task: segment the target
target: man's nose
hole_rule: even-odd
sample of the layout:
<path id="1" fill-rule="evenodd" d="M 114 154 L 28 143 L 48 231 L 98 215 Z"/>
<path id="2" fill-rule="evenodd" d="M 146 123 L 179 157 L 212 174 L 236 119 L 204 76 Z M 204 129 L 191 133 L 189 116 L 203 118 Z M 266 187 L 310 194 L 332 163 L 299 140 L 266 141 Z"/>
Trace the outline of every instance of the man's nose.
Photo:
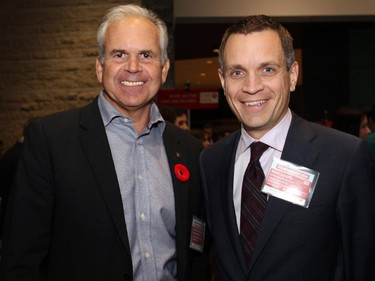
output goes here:
<path id="1" fill-rule="evenodd" d="M 130 56 L 126 62 L 125 63 L 124 69 L 130 72 L 138 72 L 140 69 L 140 62 L 138 57 L 134 56 Z"/>

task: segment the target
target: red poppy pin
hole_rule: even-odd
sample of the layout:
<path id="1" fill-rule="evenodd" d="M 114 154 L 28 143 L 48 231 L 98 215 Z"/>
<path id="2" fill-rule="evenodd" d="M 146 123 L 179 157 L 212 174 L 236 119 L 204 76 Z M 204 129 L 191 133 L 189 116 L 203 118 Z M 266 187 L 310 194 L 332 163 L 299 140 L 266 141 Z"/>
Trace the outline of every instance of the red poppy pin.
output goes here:
<path id="1" fill-rule="evenodd" d="M 186 166 L 185 166 L 181 164 L 176 164 L 174 167 L 174 171 L 176 176 L 180 181 L 184 182 L 188 181 L 190 177 L 190 173 Z"/>

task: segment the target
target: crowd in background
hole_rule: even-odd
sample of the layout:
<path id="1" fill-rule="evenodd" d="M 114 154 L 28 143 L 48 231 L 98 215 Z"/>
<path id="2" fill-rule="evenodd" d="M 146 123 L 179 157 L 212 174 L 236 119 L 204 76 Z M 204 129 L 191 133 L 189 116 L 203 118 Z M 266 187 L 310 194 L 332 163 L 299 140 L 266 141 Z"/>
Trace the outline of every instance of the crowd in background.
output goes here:
<path id="1" fill-rule="evenodd" d="M 336 111 L 332 118 L 331 122 L 327 123 L 333 128 L 347 133 L 358 137 L 366 141 L 370 144 L 371 152 L 373 158 L 375 161 L 375 104 L 370 111 L 361 111 L 357 109 L 349 107 L 342 107 Z"/>
<path id="2" fill-rule="evenodd" d="M 201 127 L 193 128 L 192 129 L 190 125 L 189 110 L 180 107 L 160 106 L 159 104 L 159 108 L 162 114 L 164 119 L 174 124 L 184 130 L 190 131 L 192 135 L 201 140 L 204 148 L 208 148 L 217 141 L 223 138 L 232 132 L 225 128 L 221 128 L 216 126 L 211 122 L 204 122 Z"/>
<path id="3" fill-rule="evenodd" d="M 338 109 L 332 116 L 326 110 L 322 119 L 316 122 L 324 126 L 333 128 L 346 133 L 353 135 L 369 142 L 372 149 L 373 158 L 375 159 L 375 149 L 374 145 L 375 139 L 375 104 L 370 111 L 362 111 L 356 108 L 345 106 Z M 189 110 L 179 107 L 159 106 L 165 120 L 166 120 L 185 130 L 189 130 L 194 136 L 201 140 L 204 147 L 208 148 L 217 141 L 230 134 L 232 132 L 220 128 L 216 128 L 212 122 L 203 123 L 202 128 L 190 128 L 189 115 Z"/>

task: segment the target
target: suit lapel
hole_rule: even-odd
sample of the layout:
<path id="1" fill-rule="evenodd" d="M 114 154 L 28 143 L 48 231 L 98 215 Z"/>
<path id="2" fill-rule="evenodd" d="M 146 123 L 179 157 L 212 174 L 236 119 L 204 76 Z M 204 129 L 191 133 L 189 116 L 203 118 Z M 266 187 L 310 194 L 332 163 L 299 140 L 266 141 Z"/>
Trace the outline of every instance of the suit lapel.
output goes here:
<path id="1" fill-rule="evenodd" d="M 222 177 L 220 180 L 220 188 L 222 203 L 223 209 L 224 207 L 223 213 L 225 217 L 224 220 L 227 226 L 225 229 L 227 229 L 229 233 L 230 241 L 232 245 L 238 263 L 241 267 L 245 275 L 248 268 L 246 262 L 242 253 L 242 247 L 239 234 L 236 220 L 236 216 L 234 208 L 233 199 L 233 187 L 234 169 L 236 152 L 239 140 L 241 134 L 240 130 L 234 134 L 226 139 L 227 143 L 222 155 L 221 161 L 220 176 Z"/>
<path id="2" fill-rule="evenodd" d="M 80 124 L 81 128 L 80 133 L 80 138 L 82 142 L 82 146 L 86 153 L 89 162 L 94 172 L 100 189 L 108 208 L 125 249 L 131 259 L 130 247 L 129 246 L 125 221 L 120 191 L 109 145 L 101 117 L 96 99 L 93 103 L 83 109 L 80 120 Z"/>
<path id="3" fill-rule="evenodd" d="M 281 158 L 282 159 L 306 167 L 311 167 L 318 155 L 318 151 L 311 145 L 312 140 L 317 136 L 308 124 L 308 122 L 293 114 L 291 126 L 288 133 Z M 250 268 L 251 268 L 254 263 L 261 253 L 273 233 L 285 214 L 285 213 L 292 203 L 270 196 L 261 230 Z"/>
<path id="4" fill-rule="evenodd" d="M 171 126 L 175 126 L 166 122 L 166 126 L 163 135 L 163 140 L 170 168 L 174 192 L 176 223 L 176 249 L 179 256 L 178 261 L 178 267 L 179 275 L 185 276 L 188 255 L 186 246 L 189 242 L 188 232 L 189 226 L 192 222 L 188 221 L 189 199 L 189 181 L 183 182 L 177 179 L 174 172 L 174 166 L 177 164 L 181 164 L 188 166 L 185 159 L 186 148 L 183 148 L 180 144 L 180 137 L 172 131 Z"/>
<path id="5" fill-rule="evenodd" d="M 170 168 L 173 186 L 175 199 L 176 217 L 176 224 L 182 223 L 183 226 L 187 225 L 187 222 L 185 221 L 186 213 L 188 206 L 188 182 L 183 182 L 177 179 L 174 173 L 174 166 L 179 163 L 188 166 L 184 159 L 184 154 L 186 152 L 180 145 L 180 140 L 176 134 L 173 134 L 169 124 L 166 125 L 163 135 L 163 139 Z"/>

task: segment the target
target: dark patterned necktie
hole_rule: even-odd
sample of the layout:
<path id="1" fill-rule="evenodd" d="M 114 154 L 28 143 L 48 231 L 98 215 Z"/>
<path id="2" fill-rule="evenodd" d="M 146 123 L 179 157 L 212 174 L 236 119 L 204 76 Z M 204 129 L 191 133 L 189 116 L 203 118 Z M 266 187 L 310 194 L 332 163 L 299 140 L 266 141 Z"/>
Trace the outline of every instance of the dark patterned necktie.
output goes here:
<path id="1" fill-rule="evenodd" d="M 245 172 L 243 181 L 241 203 L 240 235 L 244 255 L 248 264 L 254 251 L 258 235 L 266 206 L 267 200 L 266 195 L 260 191 L 261 186 L 264 180 L 264 174 L 261 166 L 259 160 L 263 153 L 269 146 L 260 142 L 254 142 L 250 145 L 251 151 L 251 158 L 248 166 Z"/>

